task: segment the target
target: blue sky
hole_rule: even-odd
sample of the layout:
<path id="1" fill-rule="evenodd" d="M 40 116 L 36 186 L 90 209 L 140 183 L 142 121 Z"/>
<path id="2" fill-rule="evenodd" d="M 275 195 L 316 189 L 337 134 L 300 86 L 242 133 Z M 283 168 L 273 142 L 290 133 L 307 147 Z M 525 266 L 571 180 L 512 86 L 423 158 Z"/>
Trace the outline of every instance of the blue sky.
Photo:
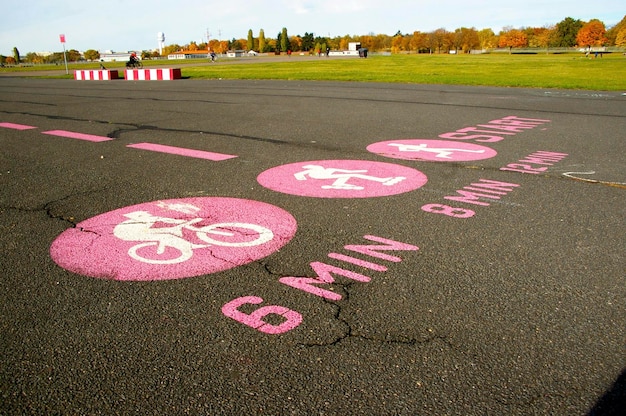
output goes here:
<path id="1" fill-rule="evenodd" d="M 608 26 L 618 23 L 626 14 L 625 0 L 528 0 L 518 1 L 496 0 L 264 0 L 229 0 L 218 2 L 203 0 L 151 0 L 4 0 L 0 30 L 0 54 L 11 56 L 13 47 L 17 47 L 22 55 L 32 52 L 63 51 L 58 35 L 66 34 L 66 49 L 84 50 L 88 49 L 121 51 L 154 49 L 158 47 L 157 32 L 165 33 L 165 44 L 186 44 L 192 41 L 205 42 L 207 29 L 212 39 L 246 38 L 250 28 L 256 38 L 261 28 L 267 37 L 273 38 L 286 26 L 290 35 L 302 35 L 307 32 L 322 36 L 364 35 L 369 33 L 394 35 L 399 29 L 402 33 L 411 33 L 416 30 L 427 32 L 442 27 L 451 31 L 461 27 L 490 28 L 497 33 L 505 26 L 520 27 L 540 27 L 557 23 L 568 17 L 587 21 L 594 18 L 600 19 Z"/>

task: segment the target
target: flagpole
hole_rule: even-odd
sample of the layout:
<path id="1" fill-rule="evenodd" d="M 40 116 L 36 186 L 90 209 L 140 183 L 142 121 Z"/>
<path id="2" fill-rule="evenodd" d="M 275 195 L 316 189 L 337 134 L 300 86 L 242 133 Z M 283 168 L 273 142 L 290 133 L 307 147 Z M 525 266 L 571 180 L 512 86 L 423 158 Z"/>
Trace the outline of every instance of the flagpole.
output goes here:
<path id="1" fill-rule="evenodd" d="M 64 58 L 66 73 L 66 75 L 70 73 L 69 72 L 67 60 L 65 46 L 63 43 L 63 46 Z"/>

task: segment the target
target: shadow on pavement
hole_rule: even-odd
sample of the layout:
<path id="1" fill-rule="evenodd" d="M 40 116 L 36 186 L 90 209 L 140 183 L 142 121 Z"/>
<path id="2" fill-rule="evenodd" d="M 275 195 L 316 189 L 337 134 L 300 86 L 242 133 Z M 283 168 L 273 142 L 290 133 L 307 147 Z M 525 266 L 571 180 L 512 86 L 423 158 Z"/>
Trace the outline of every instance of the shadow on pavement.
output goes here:
<path id="1" fill-rule="evenodd" d="M 626 414 L 626 368 L 617 379 L 613 385 L 595 405 L 586 416 L 622 416 Z"/>

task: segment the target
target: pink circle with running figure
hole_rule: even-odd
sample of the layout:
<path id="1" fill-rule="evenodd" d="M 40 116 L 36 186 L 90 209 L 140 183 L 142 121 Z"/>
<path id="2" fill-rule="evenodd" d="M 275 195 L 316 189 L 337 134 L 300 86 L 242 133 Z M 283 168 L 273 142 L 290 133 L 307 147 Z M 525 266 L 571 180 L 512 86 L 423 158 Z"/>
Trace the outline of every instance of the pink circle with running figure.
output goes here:
<path id="1" fill-rule="evenodd" d="M 179 279 L 223 271 L 255 261 L 276 252 L 294 237 L 297 227 L 296 219 L 284 209 L 265 203 L 246 199 L 199 197 L 156 201 L 130 206 L 105 213 L 81 222 L 60 234 L 51 245 L 50 252 L 52 259 L 60 266 L 75 273 L 98 278 L 128 281 L 145 281 Z"/>
<path id="2" fill-rule="evenodd" d="M 426 175 L 415 169 L 400 165 L 388 163 L 364 160 L 317 160 L 301 162 L 278 166 L 265 171 L 258 176 L 257 180 L 262 186 L 279 192 L 293 195 L 326 198 L 364 198 L 385 196 L 405 193 L 422 187 L 427 181 Z"/>
<path id="3" fill-rule="evenodd" d="M 374 143 L 367 147 L 368 151 L 387 157 L 398 159 L 427 161 L 448 162 L 455 162 L 470 161 L 488 159 L 496 156 L 497 152 L 493 149 L 485 146 L 469 143 L 455 141 L 416 139 L 408 139 L 406 140 L 393 140 Z"/>

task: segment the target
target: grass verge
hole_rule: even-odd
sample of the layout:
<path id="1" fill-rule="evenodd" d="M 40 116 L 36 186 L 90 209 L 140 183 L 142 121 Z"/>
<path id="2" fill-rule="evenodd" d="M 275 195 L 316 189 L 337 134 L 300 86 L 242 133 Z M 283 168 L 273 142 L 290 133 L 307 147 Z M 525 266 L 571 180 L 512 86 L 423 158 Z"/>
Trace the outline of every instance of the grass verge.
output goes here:
<path id="1" fill-rule="evenodd" d="M 144 61 L 145 66 L 163 66 L 182 67 L 184 77 L 194 79 L 257 79 L 347 81 L 434 84 L 543 88 L 576 89 L 610 91 L 626 91 L 626 57 L 620 53 L 611 53 L 599 58 L 587 58 L 582 54 L 558 54 L 514 55 L 502 54 L 468 55 L 371 55 L 367 59 L 302 56 L 296 55 L 289 58 L 269 56 L 246 58 L 221 59 L 215 64 L 209 64 L 204 60 L 196 63 L 187 61 Z M 2 68 L 0 72 L 65 69 L 58 66 L 12 69 Z M 75 69 L 98 69 L 99 63 L 70 65 L 70 74 Z M 125 63 L 106 63 L 107 68 L 123 70 Z M 68 78 L 73 76 L 63 75 L 57 77 Z"/>

